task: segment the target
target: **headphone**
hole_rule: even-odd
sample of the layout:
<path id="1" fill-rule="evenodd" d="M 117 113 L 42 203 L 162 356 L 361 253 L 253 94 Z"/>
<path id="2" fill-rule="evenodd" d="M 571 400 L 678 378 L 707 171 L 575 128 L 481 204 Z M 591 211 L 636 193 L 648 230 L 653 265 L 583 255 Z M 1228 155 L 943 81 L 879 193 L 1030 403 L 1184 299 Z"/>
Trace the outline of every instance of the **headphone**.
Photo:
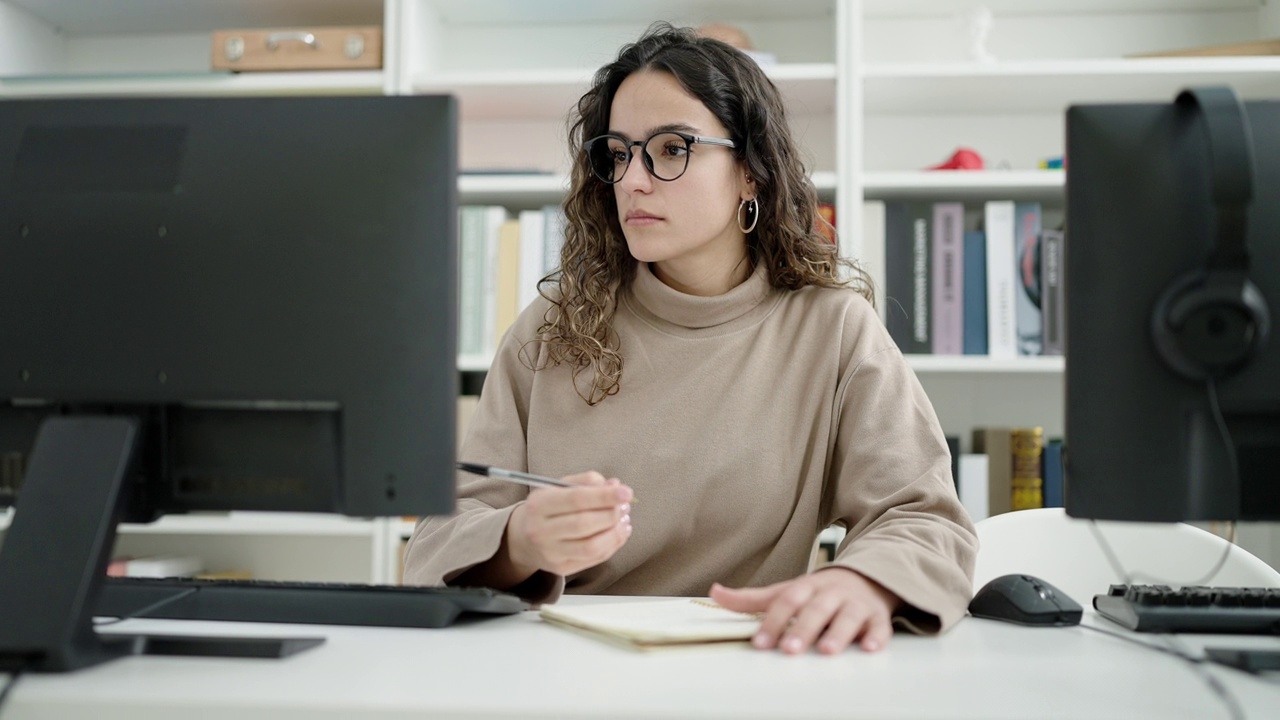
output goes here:
<path id="1" fill-rule="evenodd" d="M 1211 170 L 1211 190 L 1216 212 L 1216 234 L 1213 249 L 1204 267 L 1176 278 L 1160 295 L 1152 313 L 1151 328 L 1157 354 L 1175 372 L 1186 379 L 1201 382 L 1222 379 L 1239 372 L 1257 355 L 1271 334 L 1269 308 L 1258 287 L 1248 278 L 1247 209 L 1252 199 L 1253 169 L 1252 136 L 1242 102 L 1231 87 L 1189 88 L 1178 95 L 1175 104 L 1203 121 L 1208 141 Z"/>

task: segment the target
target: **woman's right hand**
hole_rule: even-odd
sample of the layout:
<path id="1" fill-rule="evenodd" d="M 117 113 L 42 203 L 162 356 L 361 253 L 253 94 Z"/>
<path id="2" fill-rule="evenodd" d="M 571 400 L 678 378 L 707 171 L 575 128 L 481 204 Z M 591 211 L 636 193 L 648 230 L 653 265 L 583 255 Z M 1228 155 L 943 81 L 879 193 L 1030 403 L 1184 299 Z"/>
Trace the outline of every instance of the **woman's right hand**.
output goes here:
<path id="1" fill-rule="evenodd" d="M 617 479 L 607 479 L 595 471 L 563 477 L 575 487 L 561 488 L 540 488 L 531 491 L 527 500 L 516 507 L 509 518 L 506 531 L 507 550 L 510 561 L 519 575 L 527 577 L 540 570 L 563 576 L 568 576 L 604 562 L 626 543 L 631 534 L 630 505 L 632 490 Z"/>

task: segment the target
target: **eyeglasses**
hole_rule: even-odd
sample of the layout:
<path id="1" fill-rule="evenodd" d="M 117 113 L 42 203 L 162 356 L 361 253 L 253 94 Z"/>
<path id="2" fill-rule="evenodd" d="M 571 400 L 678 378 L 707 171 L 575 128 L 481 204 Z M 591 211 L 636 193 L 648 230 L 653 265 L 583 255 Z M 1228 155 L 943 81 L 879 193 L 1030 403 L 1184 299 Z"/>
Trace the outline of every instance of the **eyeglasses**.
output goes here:
<path id="1" fill-rule="evenodd" d="M 699 136 L 665 130 L 640 141 L 631 141 L 616 135 L 602 135 L 587 141 L 583 147 L 594 175 L 604 182 L 611 184 L 619 182 L 630 166 L 634 148 L 638 146 L 642 149 L 643 164 L 649 173 L 658 180 L 674 181 L 684 174 L 688 167 L 691 145 L 700 143 L 735 148 L 734 142 L 728 139 Z"/>

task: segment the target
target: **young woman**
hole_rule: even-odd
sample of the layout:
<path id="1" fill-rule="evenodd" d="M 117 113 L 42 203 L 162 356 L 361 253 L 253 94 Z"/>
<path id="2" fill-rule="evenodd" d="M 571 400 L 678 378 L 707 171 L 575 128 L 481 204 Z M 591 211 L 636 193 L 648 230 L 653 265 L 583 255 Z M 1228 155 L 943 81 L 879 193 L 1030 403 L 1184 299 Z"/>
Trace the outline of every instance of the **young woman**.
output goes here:
<path id="1" fill-rule="evenodd" d="M 490 586 L 548 603 L 563 593 L 706 596 L 732 609 L 766 613 L 754 645 L 796 654 L 811 648 L 836 654 L 855 642 L 868 651 L 885 646 L 895 622 L 920 633 L 940 632 L 963 615 L 970 593 L 977 538 L 953 488 L 948 450 L 932 406 L 872 308 L 867 282 L 843 282 L 834 248 L 815 232 L 816 196 L 788 127 L 779 93 L 751 58 L 725 44 L 660 24 L 599 71 L 577 106 L 569 132 L 574 159 L 561 273 L 518 319 L 498 350 L 462 448 L 462 460 L 564 478 L 574 487 L 536 490 L 483 478 L 460 477 L 458 513 L 425 521 L 414 531 L 405 560 L 406 583 Z M 849 530 L 832 566 L 807 573 L 816 534 L 833 523 Z"/>

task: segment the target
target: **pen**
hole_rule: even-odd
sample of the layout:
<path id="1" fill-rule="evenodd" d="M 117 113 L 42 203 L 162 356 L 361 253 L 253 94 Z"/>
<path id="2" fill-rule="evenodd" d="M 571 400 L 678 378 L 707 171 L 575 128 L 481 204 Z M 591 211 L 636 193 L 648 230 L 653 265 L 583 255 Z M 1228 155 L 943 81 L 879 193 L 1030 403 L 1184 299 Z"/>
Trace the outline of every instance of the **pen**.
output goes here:
<path id="1" fill-rule="evenodd" d="M 464 462 L 457 462 L 457 468 L 462 471 L 491 478 L 509 481 L 534 487 L 572 487 L 575 485 L 559 479 L 517 471 L 499 468 L 483 464 Z M 634 497 L 631 502 L 636 503 Z"/>

